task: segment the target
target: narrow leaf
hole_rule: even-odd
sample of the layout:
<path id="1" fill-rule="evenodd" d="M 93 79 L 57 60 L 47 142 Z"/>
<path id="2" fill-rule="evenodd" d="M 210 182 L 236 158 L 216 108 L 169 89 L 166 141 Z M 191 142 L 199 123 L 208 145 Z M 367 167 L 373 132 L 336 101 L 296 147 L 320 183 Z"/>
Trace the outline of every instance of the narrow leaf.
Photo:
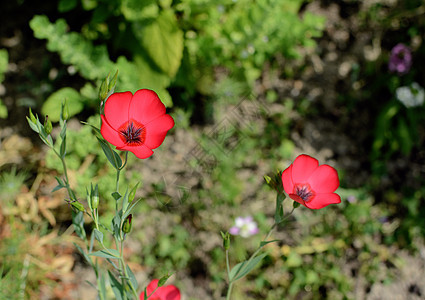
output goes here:
<path id="1" fill-rule="evenodd" d="M 89 255 L 101 257 L 113 259 L 118 259 L 120 256 L 119 252 L 117 250 L 113 249 L 108 249 L 106 250 L 102 250 L 91 253 Z"/>
<path id="2" fill-rule="evenodd" d="M 66 134 L 62 139 L 62 140 L 60 148 L 60 155 L 63 159 L 65 157 L 66 153 Z"/>
<path id="3" fill-rule="evenodd" d="M 264 253 L 260 255 L 255 257 L 250 261 L 245 261 L 240 263 L 233 267 L 231 271 L 230 270 L 229 279 L 232 283 L 233 282 L 242 278 L 245 276 L 254 269 L 259 262 L 268 254 Z"/>
<path id="4" fill-rule="evenodd" d="M 122 163 L 120 156 L 113 150 L 111 148 L 107 143 L 107 142 L 103 140 L 96 136 L 96 137 L 99 142 L 104 153 L 108 160 L 114 168 L 118 169 L 121 167 Z"/>
<path id="5" fill-rule="evenodd" d="M 74 245 L 77 249 L 82 255 L 89 264 L 93 263 L 92 262 L 90 258 L 87 254 L 80 246 L 75 243 L 73 243 Z"/>
<path id="6" fill-rule="evenodd" d="M 139 289 L 138 288 L 138 284 L 136 278 L 134 274 L 128 265 L 126 266 L 128 277 L 129 275 L 129 279 L 135 290 Z"/>
<path id="7" fill-rule="evenodd" d="M 98 240 L 102 245 L 103 243 L 103 233 L 100 231 L 96 229 L 94 229 L 94 235 L 97 241 Z"/>
<path id="8" fill-rule="evenodd" d="M 108 272 L 110 280 L 110 284 L 115 296 L 115 299 L 119 300 L 123 300 L 122 296 L 123 294 L 123 287 L 121 284 L 109 270 L 108 271 Z"/>
<path id="9" fill-rule="evenodd" d="M 281 241 L 276 239 L 274 240 L 267 241 L 263 241 L 260 243 L 260 247 L 263 247 L 268 244 L 271 243 Z"/>

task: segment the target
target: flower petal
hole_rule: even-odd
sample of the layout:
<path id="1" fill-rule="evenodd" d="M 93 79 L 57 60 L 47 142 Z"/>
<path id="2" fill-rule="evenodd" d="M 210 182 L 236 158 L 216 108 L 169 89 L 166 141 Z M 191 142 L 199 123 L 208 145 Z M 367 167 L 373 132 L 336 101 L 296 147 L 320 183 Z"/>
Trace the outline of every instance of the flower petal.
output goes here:
<path id="1" fill-rule="evenodd" d="M 289 194 L 293 193 L 294 185 L 292 179 L 292 167 L 293 169 L 292 163 L 289 167 L 282 172 L 282 181 L 284 189 L 287 194 Z"/>
<path id="2" fill-rule="evenodd" d="M 317 193 L 332 193 L 338 188 L 339 184 L 338 174 L 336 170 L 332 167 L 328 165 L 321 165 L 312 173 L 308 181 L 312 189 Z"/>
<path id="3" fill-rule="evenodd" d="M 160 100 L 158 96 L 154 91 L 146 89 L 141 89 L 136 92 L 133 97 L 130 105 L 129 116 L 130 120 L 132 118 L 140 122 L 146 126 L 152 121 L 165 114 L 166 113 L 166 109 L 164 105 Z"/>
<path id="4" fill-rule="evenodd" d="M 305 206 L 311 209 L 320 209 L 330 204 L 336 204 L 341 202 L 341 199 L 339 195 L 335 193 L 324 193 L 322 194 L 318 194 L 310 201 L 305 203 Z"/>
<path id="5" fill-rule="evenodd" d="M 310 156 L 306 155 L 302 155 L 298 156 L 295 160 L 293 164 L 292 171 L 292 179 L 293 183 L 302 183 L 306 182 L 312 173 L 317 169 L 319 164 L 318 162 L 319 161 L 314 158 Z"/>
<path id="6" fill-rule="evenodd" d="M 151 149 L 154 149 L 160 146 L 163 142 L 167 133 L 174 125 L 174 119 L 169 115 L 165 114 L 152 121 L 145 125 L 146 130 L 145 145 Z"/>
<path id="7" fill-rule="evenodd" d="M 101 129 L 101 134 L 104 138 L 106 140 L 110 143 L 118 147 L 122 147 L 125 145 L 116 129 L 113 129 L 109 123 L 107 121 L 103 115 L 101 115 L 102 122 Z"/>
<path id="8" fill-rule="evenodd" d="M 180 300 L 181 297 L 180 292 L 178 288 L 172 285 L 169 285 L 161 287 L 155 292 L 154 296 L 156 297 L 160 297 L 161 300 Z"/>
<path id="9" fill-rule="evenodd" d="M 129 109 L 131 101 L 133 96 L 131 92 L 122 92 L 120 93 L 115 93 L 110 96 L 106 101 L 104 108 L 104 114 L 106 119 L 111 127 L 117 130 L 121 125 L 129 120 Z"/>
<path id="10" fill-rule="evenodd" d="M 150 149 L 145 145 L 135 146 L 131 146 L 125 145 L 122 147 L 117 147 L 118 150 L 122 150 L 129 151 L 136 155 L 137 157 L 141 159 L 145 159 L 149 157 L 153 154 L 153 151 Z"/>
<path id="11" fill-rule="evenodd" d="M 146 293 L 149 295 L 157 288 L 159 280 L 157 279 L 153 279 L 155 280 L 152 280 L 149 284 L 146 289 Z M 140 300 L 144 300 L 144 293 L 143 291 L 140 295 Z"/>

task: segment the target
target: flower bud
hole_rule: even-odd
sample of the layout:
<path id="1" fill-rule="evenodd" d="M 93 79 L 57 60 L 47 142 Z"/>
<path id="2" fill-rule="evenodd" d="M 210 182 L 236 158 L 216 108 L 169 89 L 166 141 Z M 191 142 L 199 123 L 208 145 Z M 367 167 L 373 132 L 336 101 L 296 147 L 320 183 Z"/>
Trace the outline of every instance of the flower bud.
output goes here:
<path id="1" fill-rule="evenodd" d="M 223 247 L 226 251 L 227 250 L 230 248 L 230 236 L 229 232 L 224 233 L 222 232 L 221 231 L 221 235 L 223 239 Z"/>
<path id="2" fill-rule="evenodd" d="M 97 208 L 99 204 L 99 199 L 98 186 L 96 183 L 95 189 L 92 188 L 91 199 L 91 203 L 92 209 L 97 209 Z"/>
<path id="3" fill-rule="evenodd" d="M 127 234 L 128 233 L 131 231 L 132 223 L 132 214 L 130 214 L 125 220 L 122 227 L 122 231 Z"/>
<path id="4" fill-rule="evenodd" d="M 29 108 L 30 121 L 31 120 L 35 125 L 37 122 L 37 121 L 33 113 L 32 112 L 31 108 Z"/>
<path id="5" fill-rule="evenodd" d="M 104 79 L 100 87 L 99 94 L 99 98 L 101 101 L 102 103 L 105 99 L 106 100 L 108 93 L 108 82 L 109 74 L 108 77 Z"/>
<path id="6" fill-rule="evenodd" d="M 47 115 L 46 114 L 44 125 L 44 129 L 47 135 L 49 135 L 52 131 L 52 124 L 50 120 L 49 120 Z"/>
<path id="7" fill-rule="evenodd" d="M 118 70 L 117 70 L 114 76 L 111 80 L 108 85 L 108 93 L 110 93 L 114 91 L 116 85 L 118 74 Z"/>
<path id="8" fill-rule="evenodd" d="M 68 120 L 69 116 L 69 111 L 68 106 L 66 98 L 63 104 L 62 102 L 62 108 L 61 106 L 62 111 L 61 112 L 63 121 L 64 120 Z"/>

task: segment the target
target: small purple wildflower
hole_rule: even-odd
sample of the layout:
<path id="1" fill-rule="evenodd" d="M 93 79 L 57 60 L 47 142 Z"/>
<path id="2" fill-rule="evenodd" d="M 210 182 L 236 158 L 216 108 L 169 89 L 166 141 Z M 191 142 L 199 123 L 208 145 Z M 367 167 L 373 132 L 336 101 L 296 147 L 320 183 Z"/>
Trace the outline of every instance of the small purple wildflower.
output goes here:
<path id="1" fill-rule="evenodd" d="M 350 203 L 355 203 L 357 199 L 354 195 L 351 195 L 347 197 L 347 201 Z"/>
<path id="2" fill-rule="evenodd" d="M 411 67 L 412 63 L 412 57 L 411 50 L 405 45 L 401 43 L 400 43 L 393 47 L 391 51 L 391 53 L 388 67 L 389 67 L 390 72 L 394 72 L 398 74 L 398 75 L 402 75 L 408 73 Z"/>
<path id="3" fill-rule="evenodd" d="M 235 221 L 235 226 L 231 227 L 229 231 L 230 234 L 235 235 L 239 235 L 244 238 L 257 234 L 259 230 L 256 223 L 251 216 L 247 216 L 249 217 L 237 217 Z"/>

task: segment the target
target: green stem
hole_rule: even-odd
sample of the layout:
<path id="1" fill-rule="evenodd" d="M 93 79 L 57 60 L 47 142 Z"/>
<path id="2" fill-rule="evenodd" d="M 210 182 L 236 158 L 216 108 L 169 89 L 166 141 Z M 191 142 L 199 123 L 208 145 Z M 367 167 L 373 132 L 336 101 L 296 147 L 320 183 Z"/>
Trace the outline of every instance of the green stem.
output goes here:
<path id="1" fill-rule="evenodd" d="M 242 268 L 239 269 L 233 277 L 234 278 L 236 278 L 239 273 L 244 270 L 245 267 L 249 265 L 249 264 L 258 254 L 264 246 L 261 243 L 266 242 L 269 238 L 271 234 L 278 224 L 282 223 L 283 222 L 292 214 L 295 209 L 296 208 L 293 208 L 290 213 L 285 216 L 279 223 L 274 223 L 265 237 L 262 241 L 261 241 L 260 245 L 257 249 L 250 257 L 247 261 Z M 227 294 L 226 300 L 229 300 L 233 283 L 235 281 L 231 281 L 230 283 L 229 281 L 229 286 Z M 226 249 L 226 264 L 228 264 L 228 252 Z M 228 278 L 230 273 L 228 266 Z"/>

